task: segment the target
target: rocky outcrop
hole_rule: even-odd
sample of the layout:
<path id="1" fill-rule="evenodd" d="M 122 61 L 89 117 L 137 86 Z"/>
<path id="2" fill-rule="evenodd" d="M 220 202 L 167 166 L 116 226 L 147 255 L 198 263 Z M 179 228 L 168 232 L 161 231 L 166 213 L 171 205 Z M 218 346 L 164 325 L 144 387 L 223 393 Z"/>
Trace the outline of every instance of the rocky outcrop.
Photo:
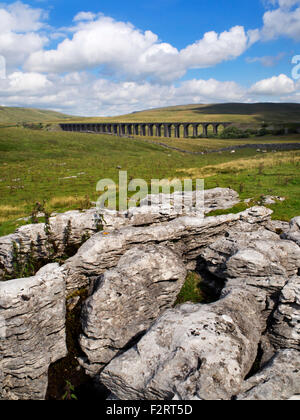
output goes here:
<path id="1" fill-rule="evenodd" d="M 285 239 L 293 241 L 299 246 L 300 246 L 300 217 L 295 217 L 297 218 L 292 219 L 290 223 L 289 230 L 286 232 L 282 234 L 282 239 Z"/>
<path id="2" fill-rule="evenodd" d="M 279 299 L 279 303 L 273 315 L 272 322 L 268 332 L 269 339 L 276 348 L 291 349 L 296 349 L 300 351 L 300 276 L 296 276 L 291 278 L 282 290 Z"/>
<path id="3" fill-rule="evenodd" d="M 29 225 L 21 228 L 14 234 L 0 239 L 0 271 L 11 276 L 16 272 L 15 253 L 38 258 L 44 263 L 61 255 L 65 261 L 67 247 L 75 254 L 61 265 L 49 264 L 32 277 L 0 282 L 0 399 L 44 399 L 46 393 L 48 368 L 55 361 L 66 356 L 65 329 L 67 296 L 68 315 L 75 313 L 79 318 L 81 308 L 82 333 L 79 341 L 84 355 L 79 350 L 69 355 L 74 358 L 80 354 L 80 363 L 88 374 L 104 384 L 120 399 L 295 399 L 300 392 L 295 375 L 299 372 L 299 288 L 300 248 L 297 241 L 299 218 L 295 218 L 290 225 L 269 219 L 272 211 L 263 207 L 254 207 L 241 213 L 203 218 L 203 212 L 195 207 L 195 193 L 190 193 L 183 214 L 179 217 L 156 198 L 149 196 L 137 208 L 121 213 L 107 211 L 101 216 L 93 209 L 82 212 L 71 212 L 51 218 L 48 224 Z M 172 308 L 189 269 L 197 269 L 217 294 L 223 288 L 221 299 L 211 304 L 186 304 Z M 230 190 L 215 189 L 205 192 L 205 214 L 221 206 L 225 208 L 238 200 L 238 195 Z M 249 377 L 259 362 L 262 369 L 258 374 Z M 80 332 L 76 327 L 75 346 Z M 177 192 L 172 197 L 175 208 Z M 150 213 L 147 200 L 153 203 Z"/>
<path id="4" fill-rule="evenodd" d="M 101 221 L 97 219 L 97 215 L 94 210 L 89 210 L 85 212 L 73 211 L 62 214 L 50 218 L 48 226 L 44 223 L 25 225 L 21 227 L 13 234 L 0 238 L 0 281 L 7 276 L 15 276 L 16 262 L 19 263 L 26 259 L 29 254 L 32 254 L 32 258 L 46 263 L 64 254 L 67 248 L 75 248 L 74 253 L 79 246 L 88 238 L 99 230 L 99 225 Z"/>
<path id="5" fill-rule="evenodd" d="M 255 298 L 248 292 L 241 289 L 236 289 L 231 291 L 218 302 L 208 305 L 185 304 L 167 311 L 160 317 L 136 346 L 114 359 L 104 370 L 100 376 L 101 380 L 118 398 L 128 400 L 151 399 L 178 399 L 182 400 L 199 399 L 211 400 L 216 399 L 230 399 L 234 395 L 238 394 L 245 377 L 250 370 L 256 357 L 257 349 L 263 327 L 259 309 Z"/>
<path id="6" fill-rule="evenodd" d="M 182 217 L 171 221 L 144 227 L 127 227 L 111 232 L 101 232 L 96 234 L 83 245 L 75 256 L 66 261 L 64 268 L 67 281 L 67 289 L 72 290 L 88 286 L 91 281 L 108 269 L 116 266 L 122 255 L 131 248 L 139 244 L 160 244 L 168 247 L 180 255 L 189 268 L 195 267 L 197 258 L 203 248 L 225 234 L 241 221 L 245 222 L 250 230 L 254 230 L 269 219 L 272 211 L 263 207 L 255 207 L 238 214 L 223 215 L 215 217 Z"/>
<path id="7" fill-rule="evenodd" d="M 244 286 L 254 294 L 261 306 L 267 318 L 277 304 L 279 294 L 289 279 L 297 274 L 300 266 L 300 249 L 294 242 L 281 240 L 278 235 L 262 227 L 254 231 L 248 229 L 248 225 L 244 223 L 240 223 L 240 225 L 230 230 L 226 236 L 221 238 L 213 243 L 203 250 L 201 257 L 204 262 L 207 269 L 216 276 L 224 279 L 225 283 L 227 287 L 239 287 Z"/>
<path id="8" fill-rule="evenodd" d="M 107 271 L 97 281 L 94 287 L 94 293 L 85 303 L 82 314 L 83 334 L 80 340 L 81 347 L 88 358 L 81 361 L 87 372 L 93 376 L 104 366 L 110 362 L 114 356 L 131 343 L 133 346 L 133 340 L 147 330 L 150 326 L 164 311 L 172 306 L 183 285 L 187 274 L 185 266 L 179 257 L 166 247 L 154 245 L 143 245 L 131 249 L 124 254 L 119 261 L 117 267 Z"/>
<path id="9" fill-rule="evenodd" d="M 240 202 L 239 196 L 237 192 L 229 188 L 216 188 L 209 190 L 185 192 L 175 192 L 171 194 L 159 194 L 147 195 L 140 203 L 140 207 L 129 209 L 128 214 L 133 215 L 144 214 L 148 212 L 155 213 L 163 215 L 164 212 L 169 215 L 178 217 L 179 214 L 186 215 L 208 214 L 212 211 L 220 209 L 224 210 L 229 209 Z"/>
<path id="10" fill-rule="evenodd" d="M 239 400 L 287 400 L 295 398 L 294 396 L 300 394 L 300 359 L 299 352 L 294 350 L 280 350 L 260 372 L 243 383 L 242 392 L 237 398 Z"/>
<path id="11" fill-rule="evenodd" d="M 66 356 L 65 329 L 65 281 L 58 265 L 52 264 L 46 266 L 38 272 L 36 276 L 25 279 L 18 279 L 7 282 L 0 282 L 0 317 L 5 327 L 5 335 L 3 327 L 0 339 L 0 399 L 44 399 L 46 394 L 48 379 L 48 369 L 50 364 Z"/>
<path id="12" fill-rule="evenodd" d="M 174 209 L 174 194 L 170 196 L 171 208 L 158 201 L 150 209 L 147 205 L 151 196 L 146 197 L 138 208 L 132 208 L 127 211 L 121 212 L 105 210 L 99 211 L 95 208 L 83 211 L 72 211 L 50 217 L 47 225 L 43 223 L 26 225 L 21 227 L 13 234 L 0 238 L 0 281 L 9 275 L 13 278 L 15 271 L 14 262 L 16 250 L 20 259 L 25 258 L 31 252 L 34 259 L 43 261 L 46 263 L 71 251 L 74 255 L 79 247 L 91 236 L 101 230 L 103 225 L 107 231 L 119 229 L 125 226 L 146 226 L 176 219 L 179 214 Z M 195 192 L 184 194 L 184 200 L 187 204 L 183 206 L 181 215 L 194 215 L 208 213 L 213 210 L 230 208 L 239 202 L 238 194 L 230 189 L 217 188 L 204 191 L 204 208 L 195 209 Z"/>

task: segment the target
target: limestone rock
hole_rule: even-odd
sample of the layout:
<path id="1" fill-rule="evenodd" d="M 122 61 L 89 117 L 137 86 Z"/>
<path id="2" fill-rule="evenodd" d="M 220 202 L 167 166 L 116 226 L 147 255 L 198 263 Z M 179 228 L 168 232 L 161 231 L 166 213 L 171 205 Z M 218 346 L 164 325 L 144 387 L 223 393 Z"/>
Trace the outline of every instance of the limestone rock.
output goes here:
<path id="1" fill-rule="evenodd" d="M 0 336 L 0 399 L 18 399 L 22 400 L 31 399 L 44 399 L 46 394 L 48 379 L 48 366 L 66 355 L 65 332 L 65 282 L 58 264 L 52 264 L 46 266 L 38 272 L 36 276 L 24 279 L 18 279 L 0 283 L 0 317 L 5 325 L 5 334 L 2 328 L 2 336 Z"/>
<path id="2" fill-rule="evenodd" d="M 214 241 L 240 222 L 245 222 L 250 229 L 258 229 L 259 225 L 269 220 L 272 211 L 263 207 L 254 207 L 238 214 L 232 214 L 206 218 L 198 217 L 183 217 L 167 222 L 141 227 L 126 227 L 110 232 L 100 232 L 91 237 L 79 250 L 75 256 L 66 261 L 64 265 L 64 269 L 66 276 L 68 290 L 75 290 L 82 287 L 87 287 L 91 281 L 101 275 L 105 270 L 116 266 L 119 260 L 124 253 L 135 245 L 144 244 L 162 244 L 174 250 L 177 254 L 182 256 L 184 262 L 195 261 L 203 248 Z"/>
<path id="3" fill-rule="evenodd" d="M 276 204 L 277 201 L 282 202 L 286 200 L 286 198 L 285 197 L 273 196 L 267 195 L 262 197 L 262 204 L 265 205 L 269 205 Z"/>
<path id="4" fill-rule="evenodd" d="M 268 332 L 269 337 L 273 345 L 278 348 L 289 349 L 296 349 L 300 351 L 300 277 L 298 276 L 291 278 L 281 292 L 277 309 L 274 313 L 272 323 Z"/>
<path id="5" fill-rule="evenodd" d="M 300 246 L 300 216 L 291 220 L 290 225 L 290 229 L 286 232 L 282 234 L 282 238 L 285 239 L 293 241 L 299 246 Z"/>
<path id="6" fill-rule="evenodd" d="M 188 206 L 183 209 L 183 213 L 179 214 L 159 204 L 153 208 L 149 210 L 146 205 L 146 199 L 141 207 L 133 208 L 123 212 L 104 210 L 100 212 L 95 208 L 83 211 L 72 211 L 57 215 L 49 218 L 49 228 L 43 223 L 26 225 L 21 227 L 13 234 L 0 238 L 0 282 L 6 275 L 14 276 L 13 257 L 13 242 L 18 247 L 21 257 L 27 254 L 33 249 L 35 258 L 44 261 L 47 263 L 57 257 L 62 256 L 67 248 L 74 248 L 75 252 L 87 238 L 98 232 L 102 223 L 103 223 L 107 232 L 127 226 L 145 226 L 172 220 L 181 215 L 187 215 L 194 216 L 198 214 Z M 201 209 L 200 213 L 204 211 L 207 213 L 212 210 L 219 209 L 227 209 L 239 202 L 238 194 L 234 191 L 230 189 L 217 188 L 205 191 L 205 209 Z M 195 193 L 192 193 L 192 201 L 195 200 Z M 187 193 L 187 199 L 189 199 L 189 193 Z"/>
<path id="7" fill-rule="evenodd" d="M 4 237 L 0 237 L 0 282 L 6 274 L 14 276 L 14 243 L 18 250 L 19 258 L 23 258 L 32 251 L 35 259 L 47 262 L 57 257 L 62 256 L 68 247 L 73 247 L 77 248 L 89 237 L 93 234 L 99 231 L 97 215 L 95 210 L 87 210 L 86 212 L 74 211 L 68 212 L 49 218 L 49 228 L 43 223 L 25 225 L 17 229 L 15 233 Z"/>
<path id="8" fill-rule="evenodd" d="M 129 209 L 129 214 L 135 215 L 140 212 L 143 213 L 148 211 L 145 207 L 151 206 L 150 212 L 161 213 L 168 212 L 171 214 L 178 214 L 178 209 L 180 209 L 182 215 L 186 215 L 190 216 L 202 213 L 208 214 L 210 212 L 218 209 L 223 210 L 231 208 L 240 202 L 239 196 L 237 192 L 228 188 L 216 188 L 208 190 L 185 192 L 175 192 L 171 194 L 165 194 L 147 195 L 140 203 L 140 207 Z M 202 200 L 204 200 L 204 206 L 198 207 L 202 204 Z"/>
<path id="9" fill-rule="evenodd" d="M 289 231 L 290 227 L 288 226 L 290 226 L 288 222 L 286 222 L 278 220 L 270 220 L 265 226 L 265 228 L 279 235 L 283 234 L 285 232 Z"/>
<path id="10" fill-rule="evenodd" d="M 111 391 L 115 395 L 122 400 L 137 400 L 141 399 L 154 400 L 178 399 L 183 400 L 199 399 L 208 400 L 222 399 L 227 400 L 238 393 L 245 377 L 250 370 L 256 357 L 258 345 L 263 327 L 257 302 L 249 292 L 242 289 L 236 289 L 231 291 L 222 299 L 215 303 L 206 305 L 185 304 L 169 310 L 160 317 L 136 346 L 112 360 L 100 375 L 100 379 Z"/>
<path id="11" fill-rule="evenodd" d="M 238 396 L 237 400 L 285 400 L 294 399 L 296 395 L 300 395 L 300 352 L 293 350 L 283 350 L 278 352 L 266 366 L 257 374 L 249 379 L 243 384 L 242 393 Z"/>
<path id="12" fill-rule="evenodd" d="M 134 247 L 123 255 L 115 268 L 105 272 L 103 276 L 98 280 L 93 294 L 85 303 L 82 314 L 83 334 L 80 340 L 81 348 L 87 356 L 87 360 L 83 361 L 87 372 L 93 376 L 136 337 L 147 330 L 150 326 L 164 311 L 172 306 L 185 281 L 187 272 L 180 258 L 167 248 L 155 245 L 147 245 Z"/>
<path id="13" fill-rule="evenodd" d="M 262 227 L 258 228 L 254 231 L 249 231 L 246 224 L 242 223 L 227 232 L 226 237 L 223 237 L 211 244 L 201 252 L 201 257 L 205 264 L 207 269 L 216 276 L 225 280 L 227 287 L 239 287 L 243 286 L 252 291 L 266 312 L 266 317 L 270 314 L 277 302 L 277 296 L 285 285 L 288 279 L 296 275 L 300 266 L 300 249 L 294 242 L 281 240 L 278 235 Z"/>

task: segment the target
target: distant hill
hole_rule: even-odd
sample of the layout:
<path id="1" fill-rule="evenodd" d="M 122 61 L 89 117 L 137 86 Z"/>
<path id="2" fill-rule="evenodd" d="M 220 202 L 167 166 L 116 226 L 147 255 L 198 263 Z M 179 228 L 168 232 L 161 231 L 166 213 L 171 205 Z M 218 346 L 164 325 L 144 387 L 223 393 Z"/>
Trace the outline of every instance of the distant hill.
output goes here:
<path id="1" fill-rule="evenodd" d="M 0 107 L 0 123 L 5 124 L 28 122 L 36 123 L 39 122 L 43 123 L 44 122 L 52 122 L 64 120 L 68 119 L 72 119 L 73 117 L 58 112 L 46 110 L 38 109 L 27 108 L 15 107 Z"/>
<path id="2" fill-rule="evenodd" d="M 243 125 L 259 125 L 264 122 L 271 124 L 278 124 L 300 123 L 300 104 L 294 103 L 256 103 L 252 104 L 238 103 L 225 103 L 221 104 L 198 104 L 167 107 L 134 112 L 129 114 L 111 117 L 76 117 L 53 111 L 39 109 L 12 107 L 0 107 L 0 124 L 6 123 L 37 122 L 58 122 L 68 120 L 71 122 L 95 122 L 108 121 L 131 122 L 160 122 L 167 121 L 173 122 L 177 121 L 196 122 L 213 121 L 231 122 Z"/>
<path id="3" fill-rule="evenodd" d="M 129 122 L 140 121 L 140 122 L 163 121 L 187 121 L 201 122 L 208 121 L 221 121 L 225 122 L 229 121 L 238 124 L 261 124 L 262 122 L 271 123 L 290 123 L 295 122 L 300 123 L 300 104 L 292 103 L 256 103 L 252 104 L 236 103 L 225 103 L 223 104 L 214 104 L 206 105 L 202 104 L 196 105 L 186 105 L 169 107 L 152 109 L 109 118 L 91 118 L 90 121 L 98 121 L 109 120 Z"/>

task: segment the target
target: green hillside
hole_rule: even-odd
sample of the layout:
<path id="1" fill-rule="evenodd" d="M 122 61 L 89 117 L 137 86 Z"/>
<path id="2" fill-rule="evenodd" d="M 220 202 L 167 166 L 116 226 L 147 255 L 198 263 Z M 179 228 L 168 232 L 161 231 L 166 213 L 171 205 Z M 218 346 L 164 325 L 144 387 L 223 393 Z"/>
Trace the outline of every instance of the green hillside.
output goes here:
<path id="1" fill-rule="evenodd" d="M 194 105 L 187 105 L 159 108 L 108 118 L 90 118 L 89 121 L 107 121 L 112 120 L 117 121 L 132 122 L 137 121 L 141 122 L 180 121 L 187 121 L 202 122 L 206 121 L 215 122 L 213 121 L 232 122 L 238 124 L 256 124 L 260 125 L 262 122 L 271 123 L 300 123 L 300 104 L 290 103 L 257 103 L 253 104 L 233 103 L 224 103 L 226 104 Z M 80 122 L 80 117 L 76 119 Z"/>
<path id="2" fill-rule="evenodd" d="M 67 115 L 58 112 L 46 110 L 38 109 L 27 108 L 15 107 L 4 107 L 0 106 L 0 124 L 10 124 L 26 122 L 26 123 L 33 122 L 31 123 L 41 122 L 39 123 L 48 122 L 54 122 L 68 119 L 73 118 Z"/>
<path id="3" fill-rule="evenodd" d="M 74 117 L 53 111 L 38 109 L 15 107 L 0 107 L 0 124 L 9 124 L 27 122 L 37 123 L 50 122 L 56 122 L 68 120 L 73 121 L 97 122 L 106 121 L 142 122 L 163 121 L 185 121 L 187 122 L 192 121 L 196 122 L 211 121 L 231 122 L 244 125 L 259 125 L 263 122 L 276 124 L 281 123 L 287 124 L 292 123 L 300 123 L 300 104 L 292 103 L 257 103 L 253 104 L 233 103 L 223 103 L 225 104 L 193 105 L 187 105 L 159 108 L 135 112 L 130 114 L 111 117 Z"/>
<path id="4" fill-rule="evenodd" d="M 230 151 L 215 153 L 191 154 L 169 149 L 144 138 L 123 138 L 107 135 L 91 135 L 80 133 L 57 131 L 36 130 L 20 127 L 1 127 L 0 135 L 0 236 L 13 232 L 17 227 L 27 222 L 18 219 L 31 216 L 35 203 L 46 201 L 48 210 L 58 212 L 89 207 L 90 201 L 96 201 L 99 195 L 95 187 L 100 179 L 109 178 L 119 183 L 119 168 L 128 172 L 128 179 L 143 179 L 150 185 L 152 179 L 190 179 L 205 179 L 205 188 L 224 187 L 231 187 L 240 193 L 242 199 L 251 197 L 260 200 L 261 194 L 283 196 L 288 199 L 273 206 L 274 218 L 289 220 L 293 217 L 299 215 L 300 201 L 299 193 L 300 177 L 300 150 L 274 152 L 270 150 L 263 153 L 255 148 L 236 149 L 235 154 Z M 296 136 L 283 136 L 279 139 L 268 138 L 234 140 L 206 139 L 164 139 L 163 143 L 177 148 L 200 152 L 244 144 L 276 142 L 290 143 L 298 140 Z"/>

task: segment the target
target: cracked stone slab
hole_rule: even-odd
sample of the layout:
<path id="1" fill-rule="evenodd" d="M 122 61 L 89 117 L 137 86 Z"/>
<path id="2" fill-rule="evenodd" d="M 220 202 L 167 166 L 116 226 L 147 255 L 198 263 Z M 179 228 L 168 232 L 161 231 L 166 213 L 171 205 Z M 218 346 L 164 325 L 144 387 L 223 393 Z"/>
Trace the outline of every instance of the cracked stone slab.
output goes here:
<path id="1" fill-rule="evenodd" d="M 273 315 L 272 322 L 268 332 L 269 339 L 276 348 L 289 349 L 295 349 L 300 351 L 300 276 L 296 276 L 291 278 L 282 290 L 279 299 L 279 303 L 276 310 Z"/>
<path id="2" fill-rule="evenodd" d="M 21 227 L 13 234 L 4 237 L 0 237 L 0 281 L 8 275 L 14 276 L 13 255 L 13 244 L 15 243 L 20 251 L 21 255 L 26 255 L 33 248 L 35 258 L 46 261 L 63 255 L 67 246 L 72 247 L 78 247 L 88 238 L 99 231 L 99 226 L 103 222 L 106 230 L 110 231 L 126 226 L 145 226 L 172 220 L 180 216 L 159 204 L 149 212 L 145 202 L 143 206 L 136 208 L 132 208 L 127 211 L 123 212 L 104 210 L 99 212 L 97 208 L 81 211 L 72 211 L 50 217 L 49 221 L 51 236 L 51 242 L 55 244 L 55 248 L 49 244 L 49 237 L 46 233 L 44 223 L 26 225 Z M 231 207 L 239 202 L 238 194 L 234 191 L 230 189 L 215 188 L 204 192 L 205 202 L 205 206 L 201 211 L 206 213 L 216 209 L 226 209 Z M 183 211 L 183 215 L 192 211 L 188 205 Z M 100 217 L 100 213 L 104 216 L 104 222 Z M 194 193 L 192 193 L 192 202 L 194 199 Z M 191 215 L 198 214 L 193 211 Z"/>
<path id="3" fill-rule="evenodd" d="M 85 303 L 82 314 L 83 334 L 80 339 L 81 348 L 87 356 L 86 360 L 81 360 L 88 374 L 93 376 L 107 364 L 135 338 L 147 330 L 154 321 L 167 309 L 173 305 L 186 279 L 187 271 L 180 258 L 166 247 L 154 245 L 143 245 L 131 249 L 124 254 L 116 267 L 105 272 L 97 282 L 94 292 Z"/>
<path id="4" fill-rule="evenodd" d="M 293 241 L 300 247 L 300 216 L 293 218 L 290 223 L 289 230 L 284 232 L 282 235 L 282 238 L 285 239 Z"/>
<path id="5" fill-rule="evenodd" d="M 244 286 L 253 292 L 265 311 L 265 316 L 268 317 L 277 304 L 278 296 L 290 278 L 297 275 L 300 265 L 300 249 L 293 241 L 281 240 L 277 234 L 268 230 L 263 227 L 260 227 L 254 231 L 248 229 L 246 224 L 242 223 L 228 231 L 227 235 L 219 239 L 205 248 L 201 253 L 201 258 L 204 262 L 205 266 L 211 273 L 225 281 L 227 287 L 237 287 Z"/>
<path id="6" fill-rule="evenodd" d="M 0 318 L 5 322 L 5 332 L 0 339 L 0 400 L 10 399 L 25 400 L 40 400 L 45 398 L 48 381 L 48 367 L 54 362 L 66 356 L 65 327 L 65 281 L 58 264 L 49 264 L 42 269 L 33 277 L 22 279 L 17 279 L 5 282 L 0 282 Z"/>
<path id="7" fill-rule="evenodd" d="M 272 211 L 263 207 L 254 207 L 240 213 L 203 218 L 201 217 L 182 217 L 171 221 L 144 227 L 126 227 L 110 232 L 100 232 L 88 240 L 79 250 L 75 256 L 66 261 L 63 267 L 66 276 L 67 290 L 75 290 L 82 287 L 87 287 L 92 280 L 103 274 L 105 270 L 115 267 L 124 253 L 134 246 L 145 244 L 159 244 L 167 246 L 183 258 L 184 263 L 194 262 L 200 254 L 202 248 L 215 241 L 218 237 L 223 236 L 235 225 L 245 222 L 250 229 L 256 230 L 260 225 L 269 220 Z"/>
<path id="8" fill-rule="evenodd" d="M 297 399 L 296 396 L 300 394 L 300 352 L 295 350 L 280 350 L 261 371 L 243 383 L 242 392 L 237 398 L 239 400 L 288 400 Z"/>
<path id="9" fill-rule="evenodd" d="M 136 346 L 112 360 L 100 375 L 100 379 L 111 391 L 116 397 L 122 400 L 190 400 L 194 399 L 207 400 L 229 400 L 232 396 L 238 394 L 245 377 L 250 370 L 256 357 L 258 344 L 264 327 L 256 300 L 251 293 L 240 288 L 225 292 L 223 298 L 215 303 L 207 305 L 197 305 L 188 303 L 166 311 L 154 324 Z"/>

